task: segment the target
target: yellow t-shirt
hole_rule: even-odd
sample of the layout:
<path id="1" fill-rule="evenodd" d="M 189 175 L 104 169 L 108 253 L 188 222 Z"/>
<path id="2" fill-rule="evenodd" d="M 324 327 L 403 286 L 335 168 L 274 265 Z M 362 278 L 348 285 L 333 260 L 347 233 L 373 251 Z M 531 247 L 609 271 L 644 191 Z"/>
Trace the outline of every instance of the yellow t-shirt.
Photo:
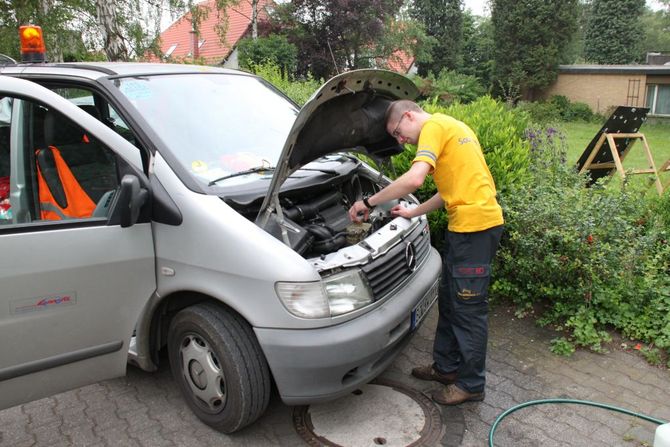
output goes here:
<path id="1" fill-rule="evenodd" d="M 448 229 L 453 232 L 471 232 L 482 231 L 504 223 L 502 210 L 496 200 L 496 188 L 476 136 L 466 124 L 446 115 L 436 113 L 424 123 L 419 137 L 416 156 L 413 162 L 424 161 L 432 166 L 432 174 L 439 193 L 444 202 L 448 215 Z"/>

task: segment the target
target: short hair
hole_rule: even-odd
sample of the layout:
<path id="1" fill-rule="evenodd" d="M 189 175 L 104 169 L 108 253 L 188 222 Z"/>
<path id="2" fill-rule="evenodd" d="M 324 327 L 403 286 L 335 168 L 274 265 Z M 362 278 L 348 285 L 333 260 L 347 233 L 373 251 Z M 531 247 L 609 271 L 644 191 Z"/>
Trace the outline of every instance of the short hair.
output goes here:
<path id="1" fill-rule="evenodd" d="M 408 111 L 421 112 L 423 111 L 421 107 L 414 102 L 406 99 L 402 99 L 391 102 L 386 111 L 385 116 L 385 122 L 387 125 L 390 121 L 394 121 L 399 120 L 403 113 Z"/>

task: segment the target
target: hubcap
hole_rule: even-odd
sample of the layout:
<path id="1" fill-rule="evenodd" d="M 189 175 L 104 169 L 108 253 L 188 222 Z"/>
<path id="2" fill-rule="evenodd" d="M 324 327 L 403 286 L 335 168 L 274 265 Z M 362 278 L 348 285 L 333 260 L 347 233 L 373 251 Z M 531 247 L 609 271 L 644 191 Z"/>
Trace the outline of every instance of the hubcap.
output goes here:
<path id="1" fill-rule="evenodd" d="M 190 362 L 189 371 L 191 379 L 198 388 L 202 390 L 206 388 L 207 383 L 204 374 L 204 369 L 198 361 L 194 360 Z"/>
<path id="2" fill-rule="evenodd" d="M 187 334 L 182 340 L 180 351 L 182 370 L 185 379 L 198 405 L 205 411 L 212 413 L 219 413 L 224 406 L 226 399 L 225 377 L 221 368 L 219 360 L 207 342 L 201 337 L 195 334 Z"/>

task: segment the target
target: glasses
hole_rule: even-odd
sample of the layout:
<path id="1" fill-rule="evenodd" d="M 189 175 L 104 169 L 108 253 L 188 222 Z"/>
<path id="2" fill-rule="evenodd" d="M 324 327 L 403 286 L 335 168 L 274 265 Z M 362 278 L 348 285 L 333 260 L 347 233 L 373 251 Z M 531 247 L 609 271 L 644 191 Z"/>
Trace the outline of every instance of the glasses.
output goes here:
<path id="1" fill-rule="evenodd" d="M 398 138 L 400 136 L 399 127 L 402 121 L 405 116 L 405 113 L 403 113 L 397 124 L 395 128 L 391 134 L 394 138 Z"/>

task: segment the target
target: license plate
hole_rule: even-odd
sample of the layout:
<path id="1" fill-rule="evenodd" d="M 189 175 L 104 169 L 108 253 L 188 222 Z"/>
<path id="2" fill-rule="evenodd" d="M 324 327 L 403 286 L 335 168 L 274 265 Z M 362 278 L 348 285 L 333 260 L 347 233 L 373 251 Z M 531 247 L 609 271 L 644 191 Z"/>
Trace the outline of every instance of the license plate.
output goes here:
<path id="1" fill-rule="evenodd" d="M 424 296 L 411 312 L 411 326 L 410 330 L 416 329 L 422 320 L 431 308 L 433 304 L 436 300 L 438 296 L 438 282 L 436 282 L 431 288 Z"/>

